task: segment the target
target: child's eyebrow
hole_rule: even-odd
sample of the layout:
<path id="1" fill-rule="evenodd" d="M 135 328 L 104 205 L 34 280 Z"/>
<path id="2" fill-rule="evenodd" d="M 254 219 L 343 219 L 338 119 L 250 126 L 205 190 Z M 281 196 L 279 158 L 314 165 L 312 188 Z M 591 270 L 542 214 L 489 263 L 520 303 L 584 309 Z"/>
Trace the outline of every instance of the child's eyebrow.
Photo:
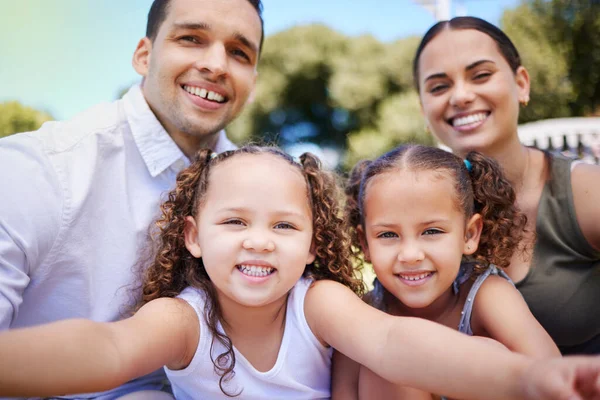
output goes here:
<path id="1" fill-rule="evenodd" d="M 276 210 L 274 211 L 270 211 L 269 213 L 275 216 L 280 217 L 293 217 L 302 219 L 308 217 L 308 214 L 292 210 Z M 228 207 L 218 210 L 221 212 L 225 213 L 229 212 L 234 213 L 250 213 L 254 211 L 249 208 L 243 207 Z"/>

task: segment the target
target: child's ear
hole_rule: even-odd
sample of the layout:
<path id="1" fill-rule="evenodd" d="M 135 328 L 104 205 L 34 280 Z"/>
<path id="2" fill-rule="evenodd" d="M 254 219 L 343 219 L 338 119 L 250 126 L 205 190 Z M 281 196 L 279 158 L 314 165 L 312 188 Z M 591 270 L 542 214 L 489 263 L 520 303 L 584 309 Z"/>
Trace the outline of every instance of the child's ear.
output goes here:
<path id="1" fill-rule="evenodd" d="M 364 256 L 364 260 L 370 263 L 371 262 L 369 249 L 365 234 L 362 225 L 357 225 L 356 230 L 360 246 Z"/>
<path id="2" fill-rule="evenodd" d="M 188 250 L 194 257 L 199 258 L 201 257 L 201 250 L 200 245 L 198 241 L 198 230 L 196 222 L 194 218 L 188 215 L 185 219 L 184 233 L 185 245 Z"/>
<path id="3" fill-rule="evenodd" d="M 307 258 L 306 263 L 306 265 L 312 264 L 314 262 L 316 258 L 316 254 L 314 240 L 311 244 Z"/>
<path id="4" fill-rule="evenodd" d="M 480 239 L 483 226 L 483 222 L 482 218 L 480 214 L 474 214 L 468 221 L 466 226 L 465 237 L 465 241 L 463 251 L 463 255 L 471 255 L 476 252 Z"/>

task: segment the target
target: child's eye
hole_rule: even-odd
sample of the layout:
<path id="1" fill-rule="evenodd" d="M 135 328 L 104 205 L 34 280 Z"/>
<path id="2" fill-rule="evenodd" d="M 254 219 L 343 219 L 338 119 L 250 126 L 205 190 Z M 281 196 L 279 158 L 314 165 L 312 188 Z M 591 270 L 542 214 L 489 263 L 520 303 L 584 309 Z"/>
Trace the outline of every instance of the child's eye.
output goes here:
<path id="1" fill-rule="evenodd" d="M 244 223 L 242 220 L 238 219 L 231 219 L 224 221 L 223 224 L 230 225 L 244 225 Z"/>
<path id="2" fill-rule="evenodd" d="M 281 223 L 277 223 L 274 227 L 277 229 L 297 229 L 292 224 L 285 222 L 279 222 Z"/>
<path id="3" fill-rule="evenodd" d="M 444 233 L 442 230 L 435 228 L 431 228 L 426 230 L 423 232 L 423 235 L 434 235 Z"/>
<path id="4" fill-rule="evenodd" d="M 379 234 L 378 233 L 377 238 L 394 238 L 399 236 L 396 233 L 392 232 L 383 232 Z"/>

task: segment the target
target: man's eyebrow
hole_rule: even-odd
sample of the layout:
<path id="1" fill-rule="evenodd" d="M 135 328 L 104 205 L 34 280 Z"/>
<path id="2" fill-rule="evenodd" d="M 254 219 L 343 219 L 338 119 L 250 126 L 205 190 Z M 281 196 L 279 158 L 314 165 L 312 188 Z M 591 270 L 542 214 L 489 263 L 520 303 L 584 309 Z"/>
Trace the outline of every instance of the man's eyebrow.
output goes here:
<path id="1" fill-rule="evenodd" d="M 174 26 L 177 29 L 199 30 L 210 30 L 210 26 L 208 24 L 201 22 L 193 22 L 195 23 L 187 22 L 183 22 L 179 23 L 175 23 Z"/>
<path id="2" fill-rule="evenodd" d="M 247 47 L 255 53 L 258 53 L 258 46 L 251 42 L 247 37 L 242 34 L 238 32 L 237 31 L 234 35 L 235 38 L 245 46 Z"/>

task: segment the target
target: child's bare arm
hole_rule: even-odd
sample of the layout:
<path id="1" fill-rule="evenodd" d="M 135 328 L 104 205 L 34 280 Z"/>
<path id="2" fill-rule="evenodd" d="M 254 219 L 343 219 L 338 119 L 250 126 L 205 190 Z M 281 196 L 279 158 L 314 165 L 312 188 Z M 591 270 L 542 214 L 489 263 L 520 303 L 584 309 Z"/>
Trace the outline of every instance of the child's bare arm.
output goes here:
<path id="1" fill-rule="evenodd" d="M 491 275 L 482 285 L 476 296 L 471 319 L 471 325 L 475 335 L 486 336 L 496 340 L 506 346 L 509 350 L 537 358 L 560 357 L 561 355 L 556 345 L 548 334 L 531 313 L 520 292 L 510 283 L 506 279 Z"/>
<path id="2" fill-rule="evenodd" d="M 561 399 L 577 393 L 577 385 L 583 383 L 592 388 L 600 374 L 600 358 L 559 359 L 546 367 L 525 356 L 505 351 L 483 341 L 472 338 L 432 322 L 416 318 L 393 317 L 366 305 L 346 287 L 331 281 L 319 281 L 309 290 L 305 302 L 306 319 L 316 336 L 388 381 L 462 399 Z M 596 388 L 594 394 L 600 393 L 600 388 Z"/>
<path id="3" fill-rule="evenodd" d="M 332 366 L 332 400 L 358 400 L 358 382 L 360 366 L 361 365 L 339 352 L 335 351 L 333 355 Z"/>
<path id="4" fill-rule="evenodd" d="M 198 342 L 200 332 L 196 313 L 188 304 L 178 299 L 156 299 L 145 305 L 132 318 L 112 323 L 99 323 L 87 320 L 67 320 L 32 328 L 14 330 L 0 334 L 0 396 L 47 396 L 102 391 L 118 386 L 134 378 L 151 372 L 166 364 L 173 368 L 183 368 L 190 362 Z"/>

